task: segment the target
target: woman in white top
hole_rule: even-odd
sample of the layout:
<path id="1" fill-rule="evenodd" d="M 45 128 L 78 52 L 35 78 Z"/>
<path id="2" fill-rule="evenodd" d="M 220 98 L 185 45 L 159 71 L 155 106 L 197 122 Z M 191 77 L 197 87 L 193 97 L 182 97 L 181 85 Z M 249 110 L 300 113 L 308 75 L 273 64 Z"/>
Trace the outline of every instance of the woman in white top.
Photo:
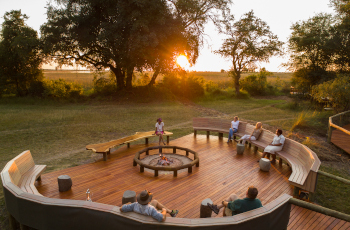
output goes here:
<path id="1" fill-rule="evenodd" d="M 157 122 L 155 126 L 155 131 L 154 135 L 160 136 L 159 137 L 159 146 L 161 142 L 162 141 L 165 146 L 166 144 L 163 139 L 163 134 L 165 134 L 164 129 L 164 121 L 163 123 L 161 118 L 159 118 L 158 117 Z"/>
<path id="2" fill-rule="evenodd" d="M 251 135 L 245 134 L 247 135 L 242 136 L 239 140 L 233 140 L 237 142 L 238 142 L 243 140 L 243 144 L 245 144 L 246 140 L 250 141 L 254 141 L 258 139 L 262 131 L 262 124 L 261 122 L 257 122 L 255 128 L 252 133 Z"/>
<path id="3" fill-rule="evenodd" d="M 233 136 L 233 133 L 236 133 L 238 130 L 239 123 L 238 116 L 235 116 L 233 121 L 231 123 L 231 128 L 229 130 L 228 140 L 227 143 L 229 143 L 229 142 Z"/>
<path id="4" fill-rule="evenodd" d="M 282 130 L 281 129 L 277 129 L 276 131 L 276 135 L 275 135 L 273 140 L 264 150 L 264 154 L 263 152 L 262 158 L 264 158 L 265 157 L 267 153 L 271 153 L 272 155 L 273 160 L 270 162 L 273 163 L 276 161 L 276 155 L 275 153 L 282 150 L 284 142 L 285 142 L 285 138 L 282 134 Z"/>

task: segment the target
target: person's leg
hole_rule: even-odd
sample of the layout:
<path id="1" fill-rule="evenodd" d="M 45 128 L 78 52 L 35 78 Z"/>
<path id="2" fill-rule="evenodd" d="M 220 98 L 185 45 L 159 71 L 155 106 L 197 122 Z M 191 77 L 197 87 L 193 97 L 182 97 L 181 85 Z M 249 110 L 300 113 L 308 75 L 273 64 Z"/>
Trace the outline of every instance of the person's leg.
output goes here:
<path id="1" fill-rule="evenodd" d="M 156 200 L 155 199 L 151 201 L 150 204 L 150 205 L 154 206 L 157 210 L 162 210 L 164 207 L 166 210 L 166 212 L 170 214 L 171 212 L 172 211 L 166 208 L 166 207 Z"/>
<path id="2" fill-rule="evenodd" d="M 236 194 L 232 194 L 227 198 L 225 200 L 226 202 L 230 202 L 235 200 L 239 198 L 238 197 Z M 217 205 L 218 209 L 220 209 L 225 206 L 221 203 L 222 204 Z"/>
<path id="3" fill-rule="evenodd" d="M 228 141 L 228 143 L 231 139 L 233 135 L 233 131 L 231 127 L 229 130 Z"/>
<path id="4" fill-rule="evenodd" d="M 265 157 L 267 153 L 268 152 L 263 152 L 262 158 L 266 158 Z"/>
<path id="5" fill-rule="evenodd" d="M 160 135 L 162 141 L 165 146 L 165 143 L 163 139 L 163 131 Z"/>
<path id="6" fill-rule="evenodd" d="M 235 141 L 238 142 L 243 141 L 242 144 L 245 144 L 246 141 L 249 137 L 249 135 L 245 135 L 243 136 L 239 139 Z"/>
<path id="7" fill-rule="evenodd" d="M 272 156 L 272 162 L 271 160 L 272 163 L 276 162 L 276 154 L 271 154 Z"/>

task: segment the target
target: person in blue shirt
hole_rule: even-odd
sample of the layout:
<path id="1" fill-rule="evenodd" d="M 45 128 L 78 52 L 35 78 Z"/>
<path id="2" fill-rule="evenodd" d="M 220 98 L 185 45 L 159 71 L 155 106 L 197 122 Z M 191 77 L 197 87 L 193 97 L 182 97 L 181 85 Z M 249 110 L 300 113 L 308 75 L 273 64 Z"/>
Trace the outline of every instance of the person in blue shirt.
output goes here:
<path id="1" fill-rule="evenodd" d="M 222 200 L 222 204 L 218 205 L 207 204 L 212 210 L 214 213 L 218 214 L 221 208 L 225 207 L 224 214 L 222 215 L 227 216 L 232 216 L 258 208 L 262 207 L 261 201 L 260 200 L 256 198 L 258 194 L 258 190 L 254 186 L 250 186 L 247 191 L 246 196 L 246 198 L 242 199 L 238 199 L 237 195 L 235 194 L 230 195 L 230 197 L 223 201 Z"/>
<path id="2" fill-rule="evenodd" d="M 151 216 L 155 219 L 160 222 L 164 222 L 166 218 L 166 213 L 169 213 L 172 217 L 176 217 L 179 211 L 177 210 L 170 210 L 156 200 L 151 201 L 153 196 L 149 191 L 145 190 L 144 189 L 137 197 L 137 202 L 136 202 L 129 204 L 125 204 L 120 207 L 120 211 L 123 212 L 129 212 L 133 211 L 137 213 L 149 216 Z M 161 209 L 161 212 L 157 211 Z"/>

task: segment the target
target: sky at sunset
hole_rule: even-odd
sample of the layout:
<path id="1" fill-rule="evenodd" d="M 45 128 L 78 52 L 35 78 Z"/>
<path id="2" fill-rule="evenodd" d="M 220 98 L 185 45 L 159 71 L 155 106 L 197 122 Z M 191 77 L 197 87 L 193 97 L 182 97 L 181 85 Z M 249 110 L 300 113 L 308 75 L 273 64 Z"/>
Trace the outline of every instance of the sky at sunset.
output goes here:
<path id="1" fill-rule="evenodd" d="M 290 27 L 294 23 L 301 20 L 306 20 L 311 17 L 320 12 L 329 13 L 333 13 L 333 9 L 329 5 L 329 0 L 295 0 L 291 1 L 279 0 L 249 0 L 239 1 L 234 1 L 231 9 L 236 19 L 240 18 L 242 14 L 253 10 L 256 16 L 260 18 L 268 24 L 272 32 L 278 36 L 281 41 L 287 42 L 288 38 L 291 33 Z M 225 37 L 223 35 L 219 35 L 214 26 L 209 23 L 206 27 L 205 31 L 206 35 L 206 43 L 200 52 L 200 55 L 195 66 L 189 68 L 190 70 L 203 71 L 219 71 L 222 69 L 228 70 L 231 66 L 231 62 L 211 52 L 219 49 Z M 44 0 L 0 0 L 0 23 L 2 23 L 4 13 L 8 11 L 21 9 L 23 13 L 29 16 L 27 24 L 34 29 L 39 32 L 40 27 L 46 20 L 46 5 L 48 1 Z M 280 64 L 288 60 L 288 56 L 284 57 L 274 57 L 270 59 L 270 63 L 258 63 L 258 67 L 264 67 L 269 71 L 277 72 L 278 71 L 282 72 L 286 70 L 281 68 Z M 47 66 L 42 67 L 47 68 Z"/>

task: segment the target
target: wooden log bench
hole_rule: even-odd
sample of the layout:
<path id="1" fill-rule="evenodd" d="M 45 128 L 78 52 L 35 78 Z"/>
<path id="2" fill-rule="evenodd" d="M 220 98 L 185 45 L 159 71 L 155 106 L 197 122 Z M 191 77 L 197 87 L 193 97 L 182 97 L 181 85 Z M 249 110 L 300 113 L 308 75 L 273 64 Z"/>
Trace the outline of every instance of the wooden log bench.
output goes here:
<path id="1" fill-rule="evenodd" d="M 130 143 L 141 139 L 145 139 L 145 144 L 149 144 L 148 143 L 149 138 L 154 137 L 158 137 L 157 135 L 153 135 L 155 131 L 150 131 L 146 132 L 136 132 L 136 134 L 118 139 L 103 143 L 87 145 L 86 148 L 87 150 L 91 150 L 97 153 L 99 153 L 103 154 L 103 158 L 105 162 L 107 159 L 107 155 L 110 154 L 110 150 L 115 147 L 123 144 L 127 144 L 129 149 Z M 162 135 L 167 137 L 167 144 L 169 144 L 169 137 L 174 134 L 172 133 L 167 131 Z"/>
<path id="2" fill-rule="evenodd" d="M 19 187 L 22 191 L 33 194 L 41 196 L 41 195 L 37 190 L 35 186 L 35 181 L 40 181 L 42 172 L 46 169 L 46 165 L 35 165 L 31 154 L 29 150 L 25 151 L 12 160 L 12 163 L 8 167 L 8 172 L 10 176 L 12 183 Z"/>
<path id="3" fill-rule="evenodd" d="M 292 173 L 289 178 L 289 183 L 295 186 L 294 195 L 297 196 L 300 189 L 302 189 L 314 193 L 316 189 L 317 181 L 317 173 L 321 163 L 316 154 L 306 146 L 290 139 L 286 138 L 282 151 L 277 152 L 276 155 L 280 158 L 279 163 L 282 164 L 282 159 L 288 163 L 292 170 Z M 202 130 L 207 131 L 207 137 L 209 137 L 211 131 L 224 133 L 228 133 L 231 126 L 229 120 L 225 120 L 212 118 L 194 118 L 193 120 L 194 136 L 197 130 Z M 256 141 L 248 141 L 250 148 L 253 144 L 255 154 L 260 149 L 262 150 L 272 142 L 275 134 L 267 130 L 263 130 L 259 137 Z M 235 136 L 251 135 L 255 127 L 254 126 L 244 122 L 240 122 L 238 129 L 238 132 L 234 133 Z"/>

